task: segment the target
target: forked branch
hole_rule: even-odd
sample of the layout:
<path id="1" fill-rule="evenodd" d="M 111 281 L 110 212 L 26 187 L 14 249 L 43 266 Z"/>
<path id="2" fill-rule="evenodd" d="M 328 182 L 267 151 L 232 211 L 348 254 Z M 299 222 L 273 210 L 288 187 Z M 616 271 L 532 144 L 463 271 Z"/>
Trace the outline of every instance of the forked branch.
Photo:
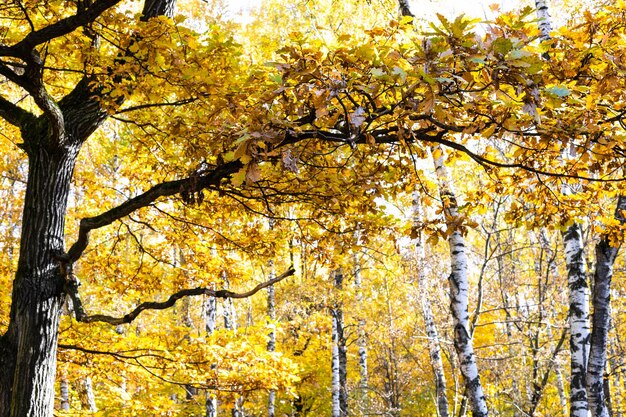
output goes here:
<path id="1" fill-rule="evenodd" d="M 74 276 L 68 277 L 68 284 L 66 288 L 72 300 L 77 321 L 85 323 L 100 322 L 104 322 L 113 325 L 117 325 L 130 323 L 141 314 L 144 310 L 162 310 L 170 308 L 180 299 L 184 297 L 202 295 L 206 295 L 218 298 L 229 298 L 238 299 L 250 297 L 262 289 L 266 288 L 277 283 L 294 274 L 295 270 L 292 265 L 286 272 L 274 278 L 259 284 L 250 290 L 242 293 L 237 293 L 227 290 L 213 290 L 205 287 L 201 287 L 190 289 L 184 289 L 173 294 L 165 301 L 161 301 L 143 302 L 132 311 L 121 317 L 115 317 L 101 314 L 91 315 L 86 315 L 82 302 L 78 293 L 78 284 Z"/>

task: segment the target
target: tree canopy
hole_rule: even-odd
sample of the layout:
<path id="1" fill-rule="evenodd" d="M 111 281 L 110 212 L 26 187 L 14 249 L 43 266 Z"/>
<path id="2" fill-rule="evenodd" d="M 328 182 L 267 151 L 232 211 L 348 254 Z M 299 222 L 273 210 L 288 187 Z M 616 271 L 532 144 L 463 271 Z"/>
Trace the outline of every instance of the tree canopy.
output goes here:
<path id="1" fill-rule="evenodd" d="M 143 3 L 119 0 L 36 1 L 12 0 L 0 7 L 0 136 L 2 140 L 0 243 L 0 417 L 67 415 L 78 409 L 104 415 L 209 415 L 209 397 L 216 396 L 221 409 L 262 416 L 268 396 L 278 394 L 278 414 L 305 416 L 331 413 L 331 347 L 343 342 L 346 351 L 350 415 L 433 415 L 437 403 L 431 367 L 434 325 L 440 333 L 435 342 L 443 351 L 446 394 L 459 416 L 466 402 L 458 356 L 459 328 L 446 309 L 446 294 L 440 286 L 455 269 L 443 244 L 448 241 L 468 248 L 470 276 L 468 340 L 473 340 L 487 404 L 493 413 L 558 415 L 563 408 L 566 351 L 567 319 L 573 308 L 564 291 L 572 262 L 556 242 L 579 226 L 585 247 L 577 261 L 590 263 L 609 260 L 608 293 L 612 274 L 623 273 L 617 250 L 623 239 L 623 189 L 626 142 L 624 75 L 626 71 L 626 9 L 622 1 L 574 13 L 569 23 L 543 38 L 534 7 L 503 13 L 488 23 L 465 15 L 428 22 L 398 13 L 396 1 L 266 1 L 244 24 L 233 21 L 220 1 L 148 0 Z M 615 300 L 607 383 L 614 411 L 623 408 L 621 365 L 621 297 Z M 452 172 L 446 183 L 438 171 L 445 167 Z M 617 279 L 611 291 L 621 296 L 622 284 Z M 420 216 L 412 202 L 418 194 Z"/>

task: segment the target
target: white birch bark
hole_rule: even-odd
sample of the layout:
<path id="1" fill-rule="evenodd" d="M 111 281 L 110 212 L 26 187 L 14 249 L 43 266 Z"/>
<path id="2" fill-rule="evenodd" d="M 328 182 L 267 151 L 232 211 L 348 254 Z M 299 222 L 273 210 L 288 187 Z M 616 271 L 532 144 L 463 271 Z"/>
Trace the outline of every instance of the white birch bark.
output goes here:
<path id="1" fill-rule="evenodd" d="M 80 381 L 79 386 L 78 392 L 82 410 L 87 410 L 91 412 L 97 412 L 98 410 L 96 405 L 95 398 L 92 381 L 90 377 L 85 377 Z"/>
<path id="2" fill-rule="evenodd" d="M 550 33 L 552 30 L 551 18 L 549 13 L 549 9 L 548 5 L 547 0 L 535 0 L 535 3 L 538 20 L 538 24 L 540 31 L 540 37 L 542 41 L 550 40 L 551 38 Z"/>
<path id="3" fill-rule="evenodd" d="M 408 16 L 412 17 L 414 16 L 411 11 L 410 8 L 409 1 L 407 0 L 398 0 L 399 9 L 402 16 Z"/>
<path id="4" fill-rule="evenodd" d="M 610 320 L 610 289 L 613 272 L 613 266 L 618 253 L 619 247 L 611 246 L 611 242 L 608 236 L 604 236 L 596 246 L 596 263 L 594 277 L 593 308 L 593 329 L 591 335 L 591 344 L 586 377 L 586 382 L 589 406 L 592 416 L 597 417 L 608 417 L 609 413 L 604 391 L 604 376 L 607 359 L 607 343 Z M 622 225 L 626 222 L 622 213 L 626 208 L 626 196 L 619 196 L 615 213 L 615 218 L 619 220 Z"/>
<path id="5" fill-rule="evenodd" d="M 589 311 L 589 292 L 586 267 L 584 260 L 582 233 L 579 224 L 573 223 L 563 235 L 565 250 L 566 265 L 568 273 L 570 341 L 571 367 L 570 394 L 570 417 L 588 417 L 588 402 L 585 381 L 590 344 Z"/>
<path id="6" fill-rule="evenodd" d="M 617 342 L 616 338 L 612 336 L 611 341 L 612 342 L 607 344 L 608 351 L 610 355 L 609 356 L 610 369 L 611 373 L 614 377 L 613 383 L 614 389 L 614 395 L 616 406 L 614 409 L 615 417 L 622 417 L 622 408 L 619 402 L 623 397 L 621 375 L 622 373 L 620 368 L 620 364 L 616 355 L 616 351 L 615 346 Z"/>
<path id="7" fill-rule="evenodd" d="M 435 169 L 438 180 L 445 218 L 449 231 L 448 241 L 450 249 L 451 272 L 449 278 L 451 309 L 454 327 L 454 344 L 460 363 L 460 369 L 464 379 L 466 391 L 470 402 L 473 417 L 485 417 L 489 414 L 474 354 L 472 339 L 469 328 L 469 315 L 468 311 L 469 297 L 468 261 L 463 234 L 458 227 L 459 215 L 458 206 L 449 175 L 444 164 L 444 150 L 440 147 L 432 147 Z"/>
<path id="8" fill-rule="evenodd" d="M 208 417 L 217 417 L 217 400 L 214 393 L 209 391 L 206 393 L 205 410 L 205 416 Z"/>
<path id="9" fill-rule="evenodd" d="M 590 343 L 589 314 L 589 294 L 586 268 L 583 257 L 584 251 L 580 224 L 573 223 L 563 235 L 568 276 L 569 300 L 570 345 L 571 363 L 570 390 L 570 417 L 586 417 L 590 414 L 585 382 Z M 537 15 L 539 22 L 540 36 L 543 41 L 550 40 L 550 32 L 552 28 L 547 0 L 535 0 Z M 564 192 L 572 192 L 566 188 Z"/>
<path id="10" fill-rule="evenodd" d="M 413 239 L 414 251 L 416 262 L 416 272 L 419 295 L 423 317 L 427 335 L 430 360 L 435 379 L 437 409 L 439 417 L 449 417 L 448 403 L 446 392 L 446 381 L 440 349 L 438 334 L 432 312 L 428 291 L 426 271 L 427 265 L 425 257 L 425 252 L 423 235 L 420 229 L 423 221 L 421 202 L 421 198 L 418 192 L 413 192 L 413 226 L 418 233 L 417 238 Z"/>
<path id="11" fill-rule="evenodd" d="M 275 302 L 275 288 L 273 284 L 267 288 L 267 312 L 269 319 L 273 325 L 276 319 Z M 275 417 L 275 398 L 276 394 L 275 390 L 270 390 L 268 398 L 268 417 Z M 271 330 L 268 336 L 268 343 L 267 350 L 270 352 L 274 352 L 276 348 L 276 335 L 274 330 Z M 269 264 L 269 278 L 270 280 L 275 278 L 274 262 L 270 259 Z"/>
<path id="12" fill-rule="evenodd" d="M 232 299 L 228 298 L 229 299 L 224 300 L 222 312 L 224 324 L 224 328 L 227 330 L 237 331 L 236 309 Z M 243 399 L 240 395 L 235 401 L 231 413 L 232 417 L 243 417 L 244 414 L 242 408 Z M 225 271 L 222 275 L 225 287 L 229 289 L 229 283 L 227 275 Z"/>
<path id="13" fill-rule="evenodd" d="M 215 331 L 217 319 L 217 301 L 215 297 L 205 296 L 203 309 L 205 325 L 207 335 L 211 335 Z M 217 417 L 217 399 L 214 392 L 210 391 L 206 391 L 205 406 L 205 417 Z"/>
<path id="14" fill-rule="evenodd" d="M 340 302 L 336 302 L 334 307 L 331 312 L 333 322 L 332 335 L 332 405 L 332 417 L 348 417 L 347 379 L 347 351 L 346 342 L 344 334 L 343 308 Z M 341 290 L 343 283 L 343 273 L 340 269 L 334 272 L 334 285 L 337 290 Z"/>
<path id="15" fill-rule="evenodd" d="M 359 372 L 360 378 L 359 385 L 361 392 L 362 407 L 364 416 L 369 414 L 368 385 L 369 385 L 368 368 L 368 352 L 367 347 L 366 322 L 361 311 L 361 314 L 358 324 L 358 336 L 357 340 L 359 359 Z M 362 311 L 363 303 L 363 299 L 361 275 L 361 269 L 358 258 L 355 254 L 354 259 L 354 283 L 358 308 Z"/>
<path id="16" fill-rule="evenodd" d="M 224 326 L 225 329 L 230 330 L 237 331 L 237 325 L 236 314 L 234 304 L 232 298 L 228 298 L 224 300 L 222 314 L 223 314 Z M 225 288 L 229 288 L 229 283 L 228 278 L 225 272 L 222 275 L 224 283 Z"/>
<path id="17" fill-rule="evenodd" d="M 69 383 L 67 377 L 67 375 L 63 375 L 60 384 L 61 409 L 64 411 L 69 411 L 70 409 L 69 394 Z"/>
<path id="18" fill-rule="evenodd" d="M 340 400 L 339 402 L 340 390 L 339 367 L 339 355 L 338 340 L 337 321 L 333 310 L 332 313 L 332 348 L 331 352 L 332 358 L 331 366 L 332 378 L 331 386 L 332 404 L 332 417 L 341 417 Z"/>

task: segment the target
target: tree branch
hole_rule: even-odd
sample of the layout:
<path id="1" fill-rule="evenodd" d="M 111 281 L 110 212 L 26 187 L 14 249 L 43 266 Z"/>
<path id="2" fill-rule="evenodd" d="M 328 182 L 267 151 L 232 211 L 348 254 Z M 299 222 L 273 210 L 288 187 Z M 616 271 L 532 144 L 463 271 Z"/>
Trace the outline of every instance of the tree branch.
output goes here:
<path id="1" fill-rule="evenodd" d="M 25 110 L 8 100 L 1 96 L 0 97 L 0 117 L 4 119 L 9 123 L 21 129 L 27 124 L 35 121 L 36 117 L 31 113 Z"/>
<path id="2" fill-rule="evenodd" d="M 290 276 L 294 275 L 295 270 L 292 266 L 285 272 L 279 276 L 259 284 L 249 291 L 242 293 L 237 293 L 226 290 L 218 290 L 218 291 L 203 287 L 191 289 L 185 289 L 172 294 L 166 301 L 160 302 L 143 302 L 131 312 L 121 317 L 115 317 L 99 314 L 88 316 L 85 312 L 77 290 L 78 286 L 76 279 L 69 276 L 66 289 L 72 299 L 74 306 L 74 310 L 77 321 L 85 323 L 99 322 L 103 322 L 115 325 L 130 323 L 145 310 L 163 310 L 171 307 L 180 299 L 187 296 L 206 295 L 218 298 L 231 298 L 236 299 L 247 298 L 255 294 L 262 289 L 266 288 L 277 283 Z"/>
<path id="3" fill-rule="evenodd" d="M 58 21 L 41 29 L 31 32 L 16 44 L 10 46 L 4 45 L 0 45 L 0 56 L 12 56 L 28 60 L 32 50 L 37 46 L 56 38 L 67 35 L 82 26 L 88 25 L 97 19 L 103 12 L 119 3 L 122 0 L 96 0 L 90 7 L 83 11 Z"/>
<path id="4" fill-rule="evenodd" d="M 223 179 L 228 178 L 241 169 L 244 164 L 237 160 L 223 164 L 204 174 L 158 184 L 147 191 L 95 217 L 85 218 L 80 221 L 78 240 L 71 246 L 67 254 L 59 257 L 62 261 L 73 263 L 80 257 L 87 246 L 90 231 L 109 225 L 141 208 L 148 206 L 161 197 L 176 195 L 183 192 L 194 193 L 212 186 L 218 186 Z"/>

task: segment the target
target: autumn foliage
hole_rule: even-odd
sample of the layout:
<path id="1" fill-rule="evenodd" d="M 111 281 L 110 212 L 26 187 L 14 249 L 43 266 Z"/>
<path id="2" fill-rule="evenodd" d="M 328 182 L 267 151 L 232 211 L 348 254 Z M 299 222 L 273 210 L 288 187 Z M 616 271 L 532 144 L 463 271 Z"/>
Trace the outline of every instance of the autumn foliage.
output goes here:
<path id="1" fill-rule="evenodd" d="M 18 266 L 26 188 L 32 186 L 28 160 L 40 152 L 53 153 L 45 138 L 85 136 L 77 147 L 60 251 L 53 258 L 65 282 L 58 291 L 65 298 L 59 328 L 54 415 L 150 416 L 159 415 L 205 415 L 207 396 L 216 396 L 221 416 L 235 409 L 248 415 L 265 415 L 269 393 L 276 392 L 276 415 L 313 416 L 331 414 L 331 309 L 343 308 L 347 340 L 350 415 L 435 416 L 435 390 L 421 303 L 430 302 L 438 331 L 451 414 L 460 415 L 467 406 L 453 341 L 455 336 L 446 289 L 450 266 L 446 240 L 459 231 L 469 252 L 471 333 L 488 406 L 493 414 L 565 415 L 569 375 L 567 273 L 560 236 L 571 224 L 583 225 L 586 263 L 593 265 L 597 241 L 617 248 L 623 239 L 623 215 L 614 206 L 623 189 L 625 153 L 626 10 L 622 2 L 576 13 L 546 41 L 540 40 L 534 8 L 500 14 L 490 23 L 464 16 L 430 22 L 398 16 L 395 2 L 268 1 L 243 24 L 231 19 L 220 2 L 179 0 L 176 14 L 148 17 L 137 1 L 29 1 L 13 0 L 0 7 L 0 134 L 3 141 L 0 162 L 0 331 L 11 352 L 13 284 Z M 618 257 L 614 266 L 612 325 L 609 336 L 606 384 L 613 412 L 624 409 L 622 261 Z M 441 197 L 432 161 L 443 157 L 456 186 L 457 215 L 449 216 L 449 200 Z M 125 317 L 144 302 L 163 301 L 184 290 L 197 291 L 196 297 L 182 297 L 166 309 L 148 308 Z M 277 276 L 275 320 L 267 309 L 266 282 Z M 412 194 L 419 193 L 424 215 L 418 224 L 413 221 Z M 72 117 L 82 101 L 95 109 L 93 119 Z M 424 260 L 417 259 L 411 245 L 424 234 Z M 358 359 L 366 345 L 368 369 L 365 384 Z M 344 286 L 332 285 L 335 271 L 344 271 Z M 267 348 L 270 332 L 277 336 L 276 351 Z"/>

